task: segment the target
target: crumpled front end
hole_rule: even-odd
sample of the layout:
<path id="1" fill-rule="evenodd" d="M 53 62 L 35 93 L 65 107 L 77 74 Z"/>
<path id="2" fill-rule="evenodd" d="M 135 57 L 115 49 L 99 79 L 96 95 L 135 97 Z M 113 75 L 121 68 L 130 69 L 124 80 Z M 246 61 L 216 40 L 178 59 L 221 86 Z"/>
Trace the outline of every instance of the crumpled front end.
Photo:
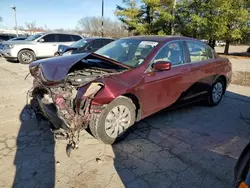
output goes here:
<path id="1" fill-rule="evenodd" d="M 79 94 L 76 88 L 70 86 L 51 88 L 45 87 L 41 85 L 36 86 L 32 93 L 32 97 L 36 100 L 42 113 L 49 119 L 56 129 L 61 128 L 68 131 L 75 131 L 81 128 L 86 128 L 88 124 L 88 120 L 91 100 L 104 85 L 100 82 L 92 82 L 87 88 L 85 93 L 80 97 L 81 93 Z"/>
<path id="2" fill-rule="evenodd" d="M 79 71 L 75 71 L 75 72 L 68 74 L 67 80 L 60 84 L 51 86 L 48 86 L 42 83 L 42 77 L 38 77 L 34 79 L 33 86 L 33 90 L 29 93 L 31 94 L 33 107 L 36 108 L 35 112 L 39 111 L 41 113 L 51 122 L 54 128 L 55 137 L 63 137 L 69 140 L 67 148 L 67 154 L 70 155 L 70 150 L 78 147 L 79 137 L 78 135 L 81 129 L 87 129 L 90 119 L 91 102 L 95 96 L 104 86 L 102 82 L 95 80 L 100 76 L 100 72 L 98 72 L 98 76 L 93 73 L 88 75 L 84 75 L 82 70 L 79 74 Z"/>

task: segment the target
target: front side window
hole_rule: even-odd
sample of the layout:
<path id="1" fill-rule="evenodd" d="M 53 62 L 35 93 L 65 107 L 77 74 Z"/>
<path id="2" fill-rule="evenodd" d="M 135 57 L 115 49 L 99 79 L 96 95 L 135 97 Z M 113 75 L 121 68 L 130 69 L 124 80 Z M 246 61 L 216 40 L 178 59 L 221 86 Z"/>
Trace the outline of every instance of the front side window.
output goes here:
<path id="1" fill-rule="evenodd" d="M 94 42 L 93 40 L 89 46 L 90 47 L 92 48 L 90 49 L 96 50 L 102 47 L 103 46 L 104 46 L 103 40 L 94 40 Z"/>
<path id="2" fill-rule="evenodd" d="M 167 43 L 166 45 L 161 48 L 159 52 L 154 59 L 154 63 L 160 61 L 167 61 L 171 62 L 172 65 L 177 65 L 182 64 L 184 63 L 183 46 L 182 42 L 178 41 L 174 41 L 174 42 Z"/>
<path id="3" fill-rule="evenodd" d="M 46 42 L 56 42 L 55 34 L 49 34 L 43 37 L 45 43 Z"/>
<path id="4" fill-rule="evenodd" d="M 112 42 L 106 45 L 100 49 L 95 52 L 95 53 L 115 60 L 119 62 L 132 67 L 136 67 L 144 62 L 144 61 L 153 49 L 158 45 L 158 42 L 153 41 L 149 41 L 134 39 L 121 39 Z"/>
<path id="5" fill-rule="evenodd" d="M 193 62 L 197 62 L 211 59 L 213 58 L 213 54 L 211 49 L 209 47 L 202 43 L 191 41 L 187 41 L 187 45 L 189 52 L 190 56 L 190 60 L 191 64 Z"/>

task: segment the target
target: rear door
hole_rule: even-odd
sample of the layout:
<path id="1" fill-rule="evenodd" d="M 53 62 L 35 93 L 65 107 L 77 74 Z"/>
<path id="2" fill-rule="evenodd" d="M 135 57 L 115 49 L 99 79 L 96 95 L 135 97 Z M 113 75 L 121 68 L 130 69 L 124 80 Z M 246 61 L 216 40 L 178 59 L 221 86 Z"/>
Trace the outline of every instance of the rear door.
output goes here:
<path id="1" fill-rule="evenodd" d="M 57 43 L 56 34 L 48 34 L 39 39 L 38 43 L 37 44 L 37 57 L 49 57 L 53 56 L 55 52 L 56 52 L 58 47 Z M 42 38 L 42 42 L 41 40 Z"/>
<path id="2" fill-rule="evenodd" d="M 164 45 L 153 59 L 149 68 L 144 74 L 144 83 L 140 89 L 140 98 L 142 102 L 143 117 L 147 116 L 156 112 L 174 103 L 181 95 L 187 86 L 191 84 L 190 79 L 191 76 L 189 72 L 190 69 L 190 65 L 185 63 L 186 61 L 184 47 L 182 41 L 173 41 Z M 167 61 L 171 62 L 172 66 L 170 70 L 164 71 L 156 71 L 150 66 L 158 61 Z"/>
<path id="3" fill-rule="evenodd" d="M 211 48 L 207 45 L 201 42 L 197 41 L 188 40 L 186 41 L 185 41 L 188 54 L 188 64 L 190 64 L 190 71 L 192 75 L 191 79 L 193 83 L 187 90 L 183 95 L 183 99 L 188 99 L 194 97 L 205 94 L 208 92 L 211 87 L 214 78 L 213 71 L 215 64 L 215 58 L 213 57 L 213 53 Z"/>

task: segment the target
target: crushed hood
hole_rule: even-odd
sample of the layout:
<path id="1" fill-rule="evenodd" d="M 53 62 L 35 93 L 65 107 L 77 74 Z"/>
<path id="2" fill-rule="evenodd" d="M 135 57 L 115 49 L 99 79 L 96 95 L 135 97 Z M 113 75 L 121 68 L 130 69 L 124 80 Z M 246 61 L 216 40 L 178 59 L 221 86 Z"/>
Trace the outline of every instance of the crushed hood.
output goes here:
<path id="1" fill-rule="evenodd" d="M 63 80 L 67 75 L 71 67 L 87 56 L 91 53 L 82 53 L 80 54 L 76 54 L 68 56 L 62 56 L 45 59 L 36 61 L 30 64 L 30 70 L 34 67 L 35 67 L 39 66 L 43 76 L 47 81 L 52 82 L 59 82 Z M 109 62 L 120 66 L 124 68 L 129 69 L 129 67 L 120 63 L 105 57 L 96 54 L 90 54 L 95 57 L 105 60 Z"/>
<path id="2" fill-rule="evenodd" d="M 45 79 L 49 81 L 58 82 L 64 79 L 68 73 L 69 69 L 75 64 L 90 54 L 86 53 L 82 53 L 84 54 L 79 54 L 67 56 L 62 56 L 45 59 L 36 61 L 30 64 L 30 68 L 39 66 Z"/>

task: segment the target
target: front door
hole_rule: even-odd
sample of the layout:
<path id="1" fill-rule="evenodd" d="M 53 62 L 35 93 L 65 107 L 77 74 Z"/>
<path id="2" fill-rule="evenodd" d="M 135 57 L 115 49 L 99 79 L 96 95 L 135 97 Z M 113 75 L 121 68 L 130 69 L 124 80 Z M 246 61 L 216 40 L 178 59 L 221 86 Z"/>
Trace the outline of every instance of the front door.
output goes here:
<path id="1" fill-rule="evenodd" d="M 171 62 L 172 66 L 170 70 L 164 71 L 156 71 L 152 68 L 149 68 L 144 74 L 144 83 L 140 89 L 140 96 L 142 111 L 142 117 L 145 117 L 158 111 L 169 106 L 175 102 L 181 95 L 183 91 L 191 84 L 189 77 L 192 76 L 189 71 L 190 71 L 190 64 L 185 64 L 183 43 L 180 41 L 174 41 L 166 44 L 162 48 L 156 56 L 152 61 L 152 65 L 158 61 L 167 61 Z"/>
<path id="2" fill-rule="evenodd" d="M 55 34 L 50 34 L 46 35 L 39 40 L 37 46 L 37 56 L 40 57 L 49 57 L 54 56 L 55 51 L 56 52 L 58 47 L 57 43 L 56 36 Z"/>

